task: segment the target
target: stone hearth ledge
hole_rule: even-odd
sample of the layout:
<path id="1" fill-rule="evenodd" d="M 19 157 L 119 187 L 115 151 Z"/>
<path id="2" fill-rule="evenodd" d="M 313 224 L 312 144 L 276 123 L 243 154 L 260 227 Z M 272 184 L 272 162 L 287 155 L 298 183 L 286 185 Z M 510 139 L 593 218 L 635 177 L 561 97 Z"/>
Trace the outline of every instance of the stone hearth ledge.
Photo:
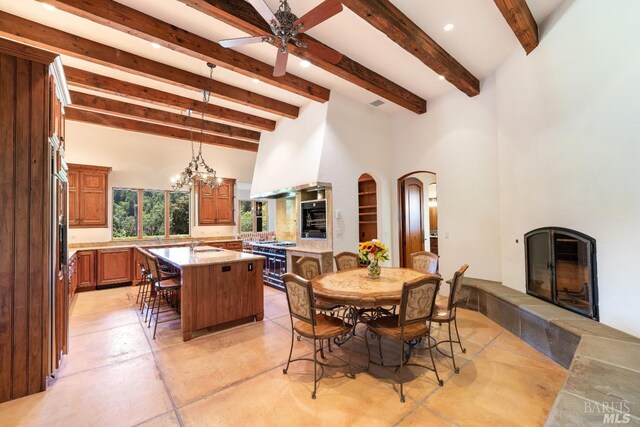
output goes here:
<path id="1" fill-rule="evenodd" d="M 538 350 L 569 370 L 566 382 L 556 399 L 545 425 L 550 427 L 567 425 L 600 426 L 609 418 L 631 425 L 640 425 L 640 338 L 563 309 L 503 285 L 499 282 L 465 277 L 462 290 L 468 293 L 467 308 L 482 313 L 513 333 Z"/>

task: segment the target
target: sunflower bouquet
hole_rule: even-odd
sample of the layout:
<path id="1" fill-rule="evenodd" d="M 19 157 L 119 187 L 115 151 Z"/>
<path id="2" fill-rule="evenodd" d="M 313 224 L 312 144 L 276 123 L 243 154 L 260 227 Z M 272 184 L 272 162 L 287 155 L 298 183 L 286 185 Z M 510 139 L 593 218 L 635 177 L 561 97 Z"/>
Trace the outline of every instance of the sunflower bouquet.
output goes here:
<path id="1" fill-rule="evenodd" d="M 380 269 L 379 262 L 389 260 L 389 252 L 387 247 L 379 241 L 375 239 L 361 243 L 359 246 L 359 258 L 366 264 L 369 271 L 369 279 L 375 279 L 380 277 Z"/>

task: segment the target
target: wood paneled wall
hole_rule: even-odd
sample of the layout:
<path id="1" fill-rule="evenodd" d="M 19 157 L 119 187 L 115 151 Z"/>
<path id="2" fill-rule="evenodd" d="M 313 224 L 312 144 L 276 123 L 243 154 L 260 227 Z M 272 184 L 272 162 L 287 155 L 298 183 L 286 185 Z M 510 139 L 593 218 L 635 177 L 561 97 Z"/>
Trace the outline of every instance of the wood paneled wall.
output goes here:
<path id="1" fill-rule="evenodd" d="M 49 182 L 51 174 L 49 143 L 47 138 L 49 94 L 48 85 L 48 67 L 56 55 L 28 55 L 3 42 L 0 46 L 0 402 L 21 397 L 45 389 L 48 358 L 49 293 L 50 237 L 51 228 Z"/>

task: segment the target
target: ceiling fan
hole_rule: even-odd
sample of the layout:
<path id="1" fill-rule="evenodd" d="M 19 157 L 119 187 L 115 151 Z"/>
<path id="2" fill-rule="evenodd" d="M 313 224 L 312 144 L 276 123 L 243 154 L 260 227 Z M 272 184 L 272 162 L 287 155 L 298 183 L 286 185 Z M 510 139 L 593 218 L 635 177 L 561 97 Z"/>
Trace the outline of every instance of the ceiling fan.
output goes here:
<path id="1" fill-rule="evenodd" d="M 287 0 L 280 0 L 280 6 L 274 14 L 263 0 L 247 0 L 269 24 L 274 35 L 226 39 L 219 42 L 221 46 L 227 48 L 249 44 L 264 42 L 275 44 L 278 48 L 273 75 L 277 77 L 285 75 L 288 56 L 288 43 L 292 42 L 298 47 L 308 48 L 307 44 L 299 39 L 298 35 L 321 23 L 342 11 L 342 3 L 338 0 L 326 0 L 303 16 L 299 18 L 292 12 Z M 319 50 L 318 54 L 323 54 Z"/>

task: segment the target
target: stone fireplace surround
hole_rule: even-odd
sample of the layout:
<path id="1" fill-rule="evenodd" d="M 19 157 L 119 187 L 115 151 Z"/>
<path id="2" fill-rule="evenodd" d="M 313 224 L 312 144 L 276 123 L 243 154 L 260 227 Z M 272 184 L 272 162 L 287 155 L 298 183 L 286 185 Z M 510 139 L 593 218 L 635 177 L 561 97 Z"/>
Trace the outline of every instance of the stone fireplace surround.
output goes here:
<path id="1" fill-rule="evenodd" d="M 603 425 L 605 414 L 615 414 L 621 421 L 626 414 L 633 426 L 640 423 L 640 338 L 625 333 L 505 286 L 498 282 L 469 278 L 464 278 L 463 291 L 469 294 L 466 308 L 477 311 L 493 320 L 539 351 L 569 370 L 565 385 L 558 395 L 545 426 L 574 425 Z"/>

